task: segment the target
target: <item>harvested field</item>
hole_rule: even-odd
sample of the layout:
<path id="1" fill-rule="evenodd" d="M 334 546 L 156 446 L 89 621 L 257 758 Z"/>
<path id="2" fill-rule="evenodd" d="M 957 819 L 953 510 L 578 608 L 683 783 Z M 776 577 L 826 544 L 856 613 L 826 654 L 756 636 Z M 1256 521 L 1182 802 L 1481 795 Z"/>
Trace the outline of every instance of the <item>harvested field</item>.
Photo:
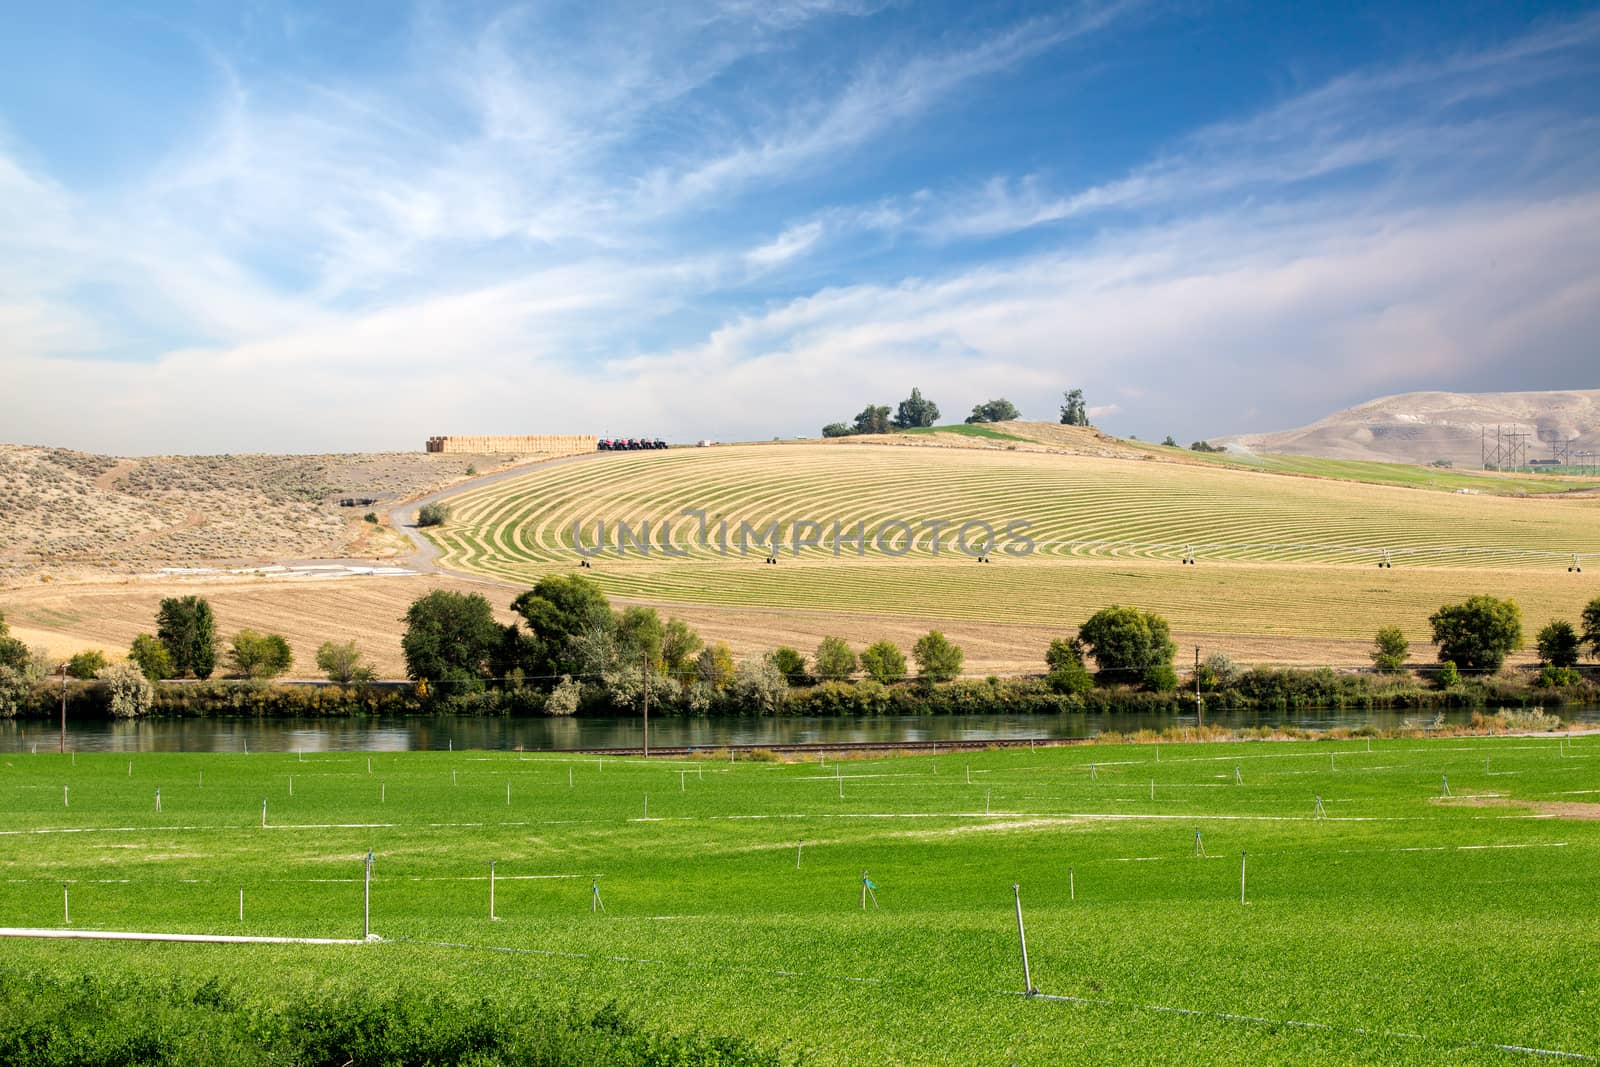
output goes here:
<path id="1" fill-rule="evenodd" d="M 434 587 L 485 593 L 503 621 L 513 621 L 508 606 L 516 590 L 441 575 L 308 581 L 279 579 L 221 578 L 39 584 L 0 590 L 0 606 L 17 638 L 62 657 L 92 647 L 114 656 L 124 653 L 135 634 L 153 631 L 155 611 L 162 596 L 198 594 L 211 600 L 224 636 L 246 626 L 285 635 L 295 655 L 295 675 L 313 675 L 315 649 L 325 640 L 354 640 L 383 676 L 403 677 L 400 619 L 411 600 Z M 684 618 L 707 640 L 727 642 L 737 656 L 758 656 L 781 644 L 811 652 L 824 635 L 840 635 L 858 648 L 885 637 L 907 648 L 926 630 L 938 626 L 965 649 L 968 674 L 1022 674 L 1042 670 L 1042 654 L 1050 640 L 1071 631 L 1071 624 L 1021 624 L 817 611 L 725 608 L 654 602 L 663 615 Z M 1179 631 L 1174 635 L 1185 649 L 1199 642 L 1209 651 L 1224 651 L 1242 662 L 1310 665 L 1364 663 L 1368 640 Z"/>

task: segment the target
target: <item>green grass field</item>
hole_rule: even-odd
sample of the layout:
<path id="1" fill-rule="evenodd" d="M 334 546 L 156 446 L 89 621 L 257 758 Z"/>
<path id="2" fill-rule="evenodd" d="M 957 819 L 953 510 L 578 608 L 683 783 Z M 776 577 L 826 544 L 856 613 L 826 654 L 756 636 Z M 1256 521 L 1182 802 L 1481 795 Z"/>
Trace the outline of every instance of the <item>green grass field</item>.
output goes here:
<path id="1" fill-rule="evenodd" d="M 3 940 L 0 969 L 105 977 L 134 973 L 206 977 L 269 1000 L 295 989 L 445 983 L 453 994 L 594 1004 L 613 1001 L 660 1029 L 743 1035 L 815 1063 L 1311 1062 L 1496 1063 L 1531 1059 L 1502 1045 L 1600 1056 L 1600 895 L 1600 739 L 1523 738 L 1112 745 L 817 763 L 612 759 L 484 752 L 373 753 L 286 754 L 8 754 L 0 771 L 0 927 L 61 927 L 66 883 L 73 928 L 360 938 L 363 856 L 373 850 L 372 929 L 384 942 L 353 946 L 250 946 Z M 1021 884 L 1034 986 L 1062 1000 L 1023 997 L 1012 884 Z M 860 909 L 863 868 L 877 886 L 878 908 Z M 496 861 L 496 919 L 489 918 L 489 861 Z M 1249 851 L 1246 905 L 1239 902 L 1242 852 Z M 597 880 L 606 911 L 590 911 Z"/>

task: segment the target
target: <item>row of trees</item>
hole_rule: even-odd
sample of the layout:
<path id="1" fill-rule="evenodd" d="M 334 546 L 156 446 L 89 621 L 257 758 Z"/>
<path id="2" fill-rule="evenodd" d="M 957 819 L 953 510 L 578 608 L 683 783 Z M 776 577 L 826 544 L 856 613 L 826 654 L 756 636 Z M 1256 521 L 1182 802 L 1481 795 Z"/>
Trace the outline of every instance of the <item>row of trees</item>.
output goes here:
<path id="1" fill-rule="evenodd" d="M 913 388 L 910 396 L 899 404 L 892 415 L 888 405 L 868 405 L 850 423 L 840 422 L 830 423 L 822 428 L 822 437 L 836 437 L 889 433 L 893 431 L 935 426 L 940 418 L 940 410 L 937 404 L 923 397 L 918 388 Z M 967 424 L 994 423 L 1021 419 L 1021 412 L 1011 401 L 1002 397 L 974 405 L 971 412 L 963 421 Z M 1064 394 L 1064 402 L 1060 409 L 1060 424 L 1089 426 L 1088 410 L 1082 389 L 1072 389 Z"/>

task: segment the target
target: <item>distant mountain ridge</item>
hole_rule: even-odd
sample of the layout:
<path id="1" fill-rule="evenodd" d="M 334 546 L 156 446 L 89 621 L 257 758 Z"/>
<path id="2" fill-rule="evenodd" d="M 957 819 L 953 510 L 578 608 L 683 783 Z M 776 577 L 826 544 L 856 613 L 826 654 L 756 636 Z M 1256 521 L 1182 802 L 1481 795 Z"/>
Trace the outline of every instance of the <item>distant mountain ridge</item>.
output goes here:
<path id="1" fill-rule="evenodd" d="M 1556 443 L 1576 438 L 1571 451 L 1600 451 L 1600 389 L 1487 393 L 1417 392 L 1383 397 L 1337 412 L 1300 429 L 1214 438 L 1214 442 L 1242 451 L 1425 464 L 1444 459 L 1461 468 L 1480 465 L 1483 431 L 1493 438 L 1496 428 L 1533 434 L 1527 440 L 1526 459 L 1551 459 Z"/>

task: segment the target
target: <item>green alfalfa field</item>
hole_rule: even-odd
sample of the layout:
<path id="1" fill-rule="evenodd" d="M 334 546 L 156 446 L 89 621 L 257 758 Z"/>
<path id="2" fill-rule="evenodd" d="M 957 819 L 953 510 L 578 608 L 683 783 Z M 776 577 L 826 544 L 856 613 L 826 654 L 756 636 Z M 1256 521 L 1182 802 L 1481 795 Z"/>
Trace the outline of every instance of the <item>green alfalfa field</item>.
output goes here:
<path id="1" fill-rule="evenodd" d="M 782 1060 L 829 1064 L 1150 1062 L 1495 1063 L 1543 1059 L 1535 1051 L 1600 1056 L 1600 739 L 1531 737 L 1113 744 L 849 760 L 650 759 L 500 752 L 6 755 L 0 767 L 0 926 L 49 928 L 70 929 L 361 938 L 364 856 L 373 853 L 371 944 L 267 946 L 0 939 L 0 1049 L 16 1059 L 22 1035 L 73 1026 L 49 1014 L 55 991 L 166 999 L 117 1016 L 132 1031 L 185 1011 L 264 1021 L 318 996 L 350 1009 L 407 993 L 410 1025 L 422 1033 L 537 1005 L 626 1018 L 650 1034 L 743 1038 Z M 1035 997 L 1024 997 L 1013 884 L 1020 886 Z M 382 1062 L 370 1033 L 336 1061 Z M 243 1058 L 255 1032 L 221 1027 Z M 877 898 L 861 908 L 864 870 Z"/>

